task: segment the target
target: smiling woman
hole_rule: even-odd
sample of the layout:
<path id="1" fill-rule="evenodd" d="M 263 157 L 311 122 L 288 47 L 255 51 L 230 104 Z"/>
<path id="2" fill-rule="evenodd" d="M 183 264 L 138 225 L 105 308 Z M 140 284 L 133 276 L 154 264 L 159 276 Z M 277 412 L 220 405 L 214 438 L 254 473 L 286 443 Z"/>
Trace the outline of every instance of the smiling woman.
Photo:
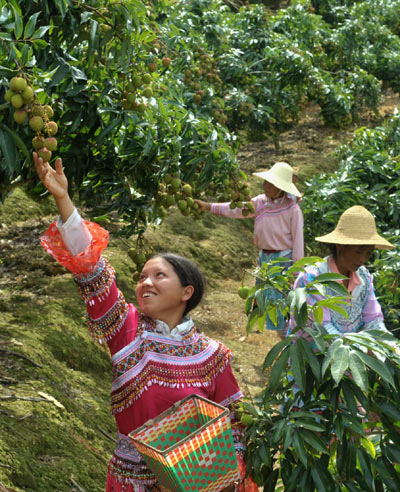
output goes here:
<path id="1" fill-rule="evenodd" d="M 109 464 L 106 487 L 106 492 L 157 492 L 163 489 L 127 435 L 191 394 L 196 394 L 230 408 L 232 431 L 237 459 L 241 473 L 241 483 L 226 486 L 228 482 L 221 481 L 221 490 L 257 491 L 255 484 L 245 477 L 246 469 L 243 459 L 242 428 L 235 418 L 234 406 L 243 396 L 234 377 L 230 364 L 231 352 L 225 345 L 198 332 L 194 323 L 188 314 L 201 300 L 204 289 L 204 279 L 196 265 L 189 260 L 170 253 L 156 255 L 146 262 L 141 273 L 136 290 L 140 311 L 133 304 L 128 304 L 116 285 L 114 269 L 101 254 L 108 242 L 108 233 L 96 224 L 83 221 L 69 197 L 67 180 L 63 172 L 61 159 L 57 159 L 54 169 L 34 154 L 36 169 L 43 184 L 54 197 L 60 213 L 58 221 L 50 226 L 42 238 L 42 245 L 56 260 L 72 272 L 88 311 L 89 329 L 95 339 L 108 344 L 112 358 L 113 377 L 111 402 L 118 429 L 117 446 Z"/>

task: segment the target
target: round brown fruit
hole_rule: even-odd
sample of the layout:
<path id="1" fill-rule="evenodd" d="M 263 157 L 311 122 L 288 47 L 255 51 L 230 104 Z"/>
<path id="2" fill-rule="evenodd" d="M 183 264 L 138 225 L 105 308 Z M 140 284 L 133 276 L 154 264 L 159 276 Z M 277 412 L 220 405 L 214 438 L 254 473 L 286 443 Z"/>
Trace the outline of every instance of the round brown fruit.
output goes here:
<path id="1" fill-rule="evenodd" d="M 170 66 L 171 62 L 171 58 L 168 57 L 164 57 L 162 60 L 162 65 L 166 68 L 168 68 Z"/>
<path id="2" fill-rule="evenodd" d="M 32 145 L 35 150 L 38 150 L 44 147 L 44 140 L 43 136 L 38 136 L 37 134 L 32 140 Z"/>
<path id="3" fill-rule="evenodd" d="M 148 64 L 148 69 L 150 73 L 151 71 L 151 73 L 156 71 L 157 69 L 157 64 L 154 62 L 152 62 Z"/>
<path id="4" fill-rule="evenodd" d="M 196 94 L 193 97 L 194 102 L 198 105 L 201 103 L 201 99 L 202 99 L 200 95 Z"/>
<path id="5" fill-rule="evenodd" d="M 58 126 L 56 122 L 52 121 L 51 121 L 47 123 L 46 128 L 48 135 L 53 136 L 57 134 L 58 130 Z"/>
<path id="6" fill-rule="evenodd" d="M 20 108 L 18 109 L 16 109 L 14 113 L 14 119 L 18 124 L 22 124 L 26 121 L 27 117 L 27 113 L 24 109 Z"/>
<path id="7" fill-rule="evenodd" d="M 27 86 L 27 83 L 25 79 L 21 77 L 13 77 L 10 81 L 10 89 L 14 91 L 15 92 L 20 92 L 24 91 Z"/>
<path id="8" fill-rule="evenodd" d="M 32 130 L 36 132 L 37 131 L 41 131 L 43 128 L 44 124 L 43 119 L 39 116 L 34 116 L 29 120 L 29 124 Z"/>
<path id="9" fill-rule="evenodd" d="M 20 94 L 16 94 L 12 96 L 11 101 L 12 106 L 17 109 L 22 107 L 24 104 L 24 102 L 22 97 Z"/>
<path id="10" fill-rule="evenodd" d="M 43 162 L 48 162 L 51 158 L 52 152 L 48 149 L 45 146 L 38 151 L 38 156 L 42 158 L 43 160 Z"/>
<path id="11" fill-rule="evenodd" d="M 56 138 L 52 137 L 49 137 L 44 140 L 44 146 L 49 150 L 53 152 L 54 151 L 57 149 L 58 142 L 57 142 Z"/>

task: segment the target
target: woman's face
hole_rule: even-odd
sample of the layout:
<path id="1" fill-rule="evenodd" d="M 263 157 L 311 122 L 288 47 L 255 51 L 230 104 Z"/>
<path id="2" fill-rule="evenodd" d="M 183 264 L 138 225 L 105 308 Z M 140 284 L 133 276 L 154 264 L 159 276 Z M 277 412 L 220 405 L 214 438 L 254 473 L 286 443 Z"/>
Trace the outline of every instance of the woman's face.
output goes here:
<path id="1" fill-rule="evenodd" d="M 155 257 L 146 262 L 140 275 L 136 290 L 137 300 L 140 308 L 145 315 L 166 322 L 172 328 L 180 322 L 186 305 L 186 301 L 190 298 L 193 293 L 193 286 L 182 286 L 181 281 L 170 263 L 164 259 L 159 257 Z"/>
<path id="2" fill-rule="evenodd" d="M 336 245 L 337 253 L 337 257 L 336 262 L 340 272 L 346 275 L 349 272 L 355 272 L 358 268 L 366 263 L 370 257 L 375 247 L 374 245 Z"/>
<path id="3" fill-rule="evenodd" d="M 271 183 L 267 181 L 264 180 L 264 192 L 267 198 L 274 200 L 274 199 L 278 198 L 283 195 L 284 192 Z"/>

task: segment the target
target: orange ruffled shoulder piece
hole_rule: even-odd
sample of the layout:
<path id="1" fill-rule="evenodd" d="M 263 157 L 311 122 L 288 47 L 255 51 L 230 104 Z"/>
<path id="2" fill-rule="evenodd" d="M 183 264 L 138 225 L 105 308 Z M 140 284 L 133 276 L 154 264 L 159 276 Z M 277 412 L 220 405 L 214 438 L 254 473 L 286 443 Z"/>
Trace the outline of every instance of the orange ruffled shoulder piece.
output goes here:
<path id="1" fill-rule="evenodd" d="M 79 274 L 91 272 L 99 260 L 102 252 L 108 244 L 109 233 L 98 224 L 84 220 L 84 222 L 92 237 L 91 243 L 86 250 L 75 256 L 71 256 L 63 241 L 62 237 L 59 230 L 56 225 L 56 222 L 53 222 L 41 238 L 41 243 L 44 249 L 59 263 L 76 275 Z"/>

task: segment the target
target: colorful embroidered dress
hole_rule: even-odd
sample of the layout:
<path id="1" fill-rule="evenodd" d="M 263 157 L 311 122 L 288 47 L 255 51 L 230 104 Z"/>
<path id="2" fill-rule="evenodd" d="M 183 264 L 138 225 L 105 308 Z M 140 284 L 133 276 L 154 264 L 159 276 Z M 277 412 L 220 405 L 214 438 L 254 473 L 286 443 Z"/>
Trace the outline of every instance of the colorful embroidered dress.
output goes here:
<path id="1" fill-rule="evenodd" d="M 115 417 L 119 433 L 117 445 L 109 465 L 106 492 L 144 492 L 150 490 L 158 490 L 156 478 L 147 467 L 127 435 L 149 419 L 155 417 L 176 402 L 194 392 L 225 406 L 229 406 L 243 397 L 230 367 L 231 351 L 221 343 L 199 333 L 190 318 L 184 319 L 182 325 L 178 325 L 180 335 L 174 340 L 163 335 L 163 323 L 144 316 L 131 304 L 127 303 L 123 295 L 117 288 L 114 270 L 101 254 L 108 242 L 108 233 L 96 224 L 85 222 L 92 237 L 90 247 L 73 257 L 66 248 L 55 223 L 51 225 L 42 238 L 42 245 L 55 259 L 73 272 L 81 295 L 87 307 L 89 328 L 93 337 L 101 342 L 107 342 L 111 353 L 113 377 L 111 399 L 112 405 L 111 412 Z M 237 453 L 243 453 L 240 426 L 236 423 L 232 412 L 232 427 Z"/>
<path id="2" fill-rule="evenodd" d="M 375 296 L 371 275 L 364 265 L 350 275 L 349 289 L 351 296 L 350 301 L 348 305 L 342 305 L 342 308 L 346 310 L 348 318 L 337 312 L 323 307 L 323 319 L 322 323 L 328 332 L 332 334 L 340 335 L 351 332 L 357 332 L 362 330 L 377 329 L 387 331 L 384 324 L 381 307 Z M 299 275 L 294 285 L 294 289 L 298 287 L 303 287 L 320 275 L 324 273 L 338 272 L 336 265 L 332 256 L 325 258 L 325 261 L 306 268 L 306 271 Z M 306 302 L 311 305 L 323 298 L 317 295 L 313 296 L 309 295 Z M 291 327 L 294 327 L 294 320 L 291 320 Z M 304 332 L 297 335 L 306 336 Z M 333 291 L 331 295 L 337 295 Z"/>

